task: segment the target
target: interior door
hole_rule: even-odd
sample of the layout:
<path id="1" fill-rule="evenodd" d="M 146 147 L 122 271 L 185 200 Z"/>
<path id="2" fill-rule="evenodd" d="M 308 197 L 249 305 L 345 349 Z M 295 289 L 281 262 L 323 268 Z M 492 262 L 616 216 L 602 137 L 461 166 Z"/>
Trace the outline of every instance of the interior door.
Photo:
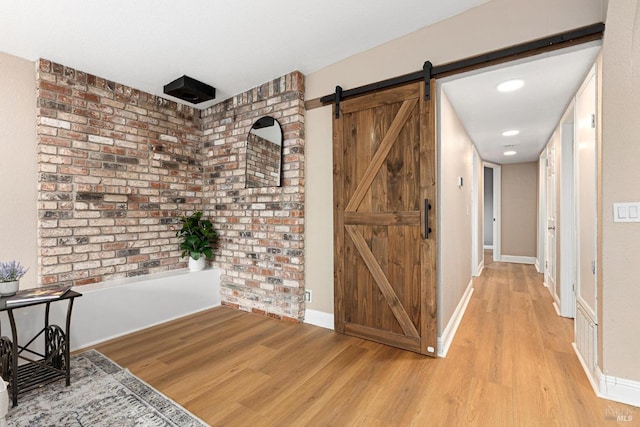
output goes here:
<path id="1" fill-rule="evenodd" d="M 342 101 L 339 118 L 334 118 L 334 203 L 335 281 L 335 331 L 432 356 L 436 355 L 437 342 L 436 319 L 436 220 L 435 121 L 435 85 L 432 81 L 430 101 L 425 100 L 424 83 L 414 83 Z"/>
<path id="2" fill-rule="evenodd" d="M 556 287 L 556 251 L 556 217 L 557 213 L 556 184 L 555 162 L 556 156 L 556 135 L 554 134 L 547 150 L 546 173 L 547 205 L 547 212 L 546 221 L 547 229 L 546 244 L 545 281 L 556 303 L 559 303 L 558 294 Z"/>
<path id="3" fill-rule="evenodd" d="M 576 157 L 577 187 L 576 195 L 577 203 L 577 236 L 578 240 L 577 249 L 577 296 L 578 302 L 585 310 L 593 322 L 597 323 L 597 308 L 596 297 L 597 293 L 596 280 L 596 224 L 597 200 L 596 183 L 597 173 L 596 120 L 596 76 L 593 70 L 576 97 L 576 118 L 578 125 L 576 131 L 577 152 Z"/>

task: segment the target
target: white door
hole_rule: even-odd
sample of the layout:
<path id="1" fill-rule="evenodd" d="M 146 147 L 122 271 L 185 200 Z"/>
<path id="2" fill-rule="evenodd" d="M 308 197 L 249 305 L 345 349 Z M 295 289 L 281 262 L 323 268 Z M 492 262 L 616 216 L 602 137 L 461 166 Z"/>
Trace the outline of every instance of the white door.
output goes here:
<path id="1" fill-rule="evenodd" d="M 596 73 L 593 69 L 576 95 L 576 111 L 575 115 L 576 129 L 575 148 L 576 202 L 576 294 L 575 339 L 576 348 L 588 369 L 594 373 L 598 362 L 597 350 L 598 336 L 597 289 L 596 263 L 597 255 L 597 149 L 596 132 L 597 122 L 596 117 L 597 97 Z"/>
<path id="2" fill-rule="evenodd" d="M 556 205 L 556 176 L 555 167 L 556 133 L 552 137 L 547 149 L 546 174 L 546 205 L 547 209 L 546 222 L 547 233 L 546 238 L 545 265 L 545 281 L 556 303 L 559 303 L 558 293 L 556 287 L 556 216 L 557 212 Z"/>
<path id="3" fill-rule="evenodd" d="M 575 180 L 574 161 L 575 151 L 574 147 L 575 131 L 574 120 L 575 111 L 573 105 L 567 114 L 571 118 L 569 123 L 563 123 L 561 130 L 561 137 L 559 141 L 561 149 L 559 169 L 561 172 L 557 183 L 561 196 L 557 198 L 559 205 L 558 220 L 560 224 L 557 228 L 556 233 L 560 242 L 557 260 L 559 267 L 556 271 L 557 275 L 557 285 L 560 301 L 560 314 L 565 317 L 574 318 L 575 314 L 576 300 L 575 296 L 576 268 L 575 248 L 576 244 L 575 217 L 576 208 L 575 203 Z"/>
<path id="4" fill-rule="evenodd" d="M 577 124 L 576 135 L 576 190 L 577 210 L 576 214 L 577 232 L 577 299 L 593 322 L 597 324 L 596 242 L 597 200 L 596 192 L 597 164 L 596 129 L 596 74 L 592 72 L 576 97 L 576 119 Z"/>

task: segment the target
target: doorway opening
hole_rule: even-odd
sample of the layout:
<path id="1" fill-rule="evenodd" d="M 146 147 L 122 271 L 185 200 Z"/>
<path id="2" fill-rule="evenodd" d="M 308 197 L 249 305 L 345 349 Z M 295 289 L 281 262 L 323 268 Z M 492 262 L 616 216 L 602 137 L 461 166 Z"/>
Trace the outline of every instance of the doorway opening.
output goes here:
<path id="1" fill-rule="evenodd" d="M 494 262 L 499 262 L 501 258 L 500 244 L 501 238 L 501 169 L 500 165 L 488 162 L 484 162 L 483 169 L 483 200 L 483 249 L 491 251 Z"/>
<path id="2" fill-rule="evenodd" d="M 551 246 L 556 247 L 554 240 L 571 239 L 571 231 L 567 227 L 554 239 L 550 239 L 547 226 L 554 232 L 555 225 L 546 218 L 547 207 L 559 204 L 554 197 L 553 203 L 540 197 L 547 183 L 546 169 L 541 168 L 544 151 L 568 106 L 595 60 L 601 45 L 600 41 L 595 41 L 462 74 L 441 79 L 441 85 L 472 141 L 483 166 L 478 174 L 479 209 L 482 220 L 472 222 L 483 230 L 474 229 L 482 238 L 482 248 L 492 250 L 494 261 L 535 264 L 539 272 L 548 272 L 550 257 L 554 259 L 570 255 L 559 251 L 552 253 Z M 550 185 L 564 185 L 563 196 L 571 197 L 567 181 L 571 176 L 570 164 L 563 164 L 566 168 L 566 175 Z M 520 83 L 519 90 L 500 92 L 503 82 Z M 558 151 L 572 144 L 572 140 L 567 139 L 568 132 L 562 132 L 564 140 L 558 141 Z M 570 212 L 569 200 L 563 202 L 563 215 Z M 570 161 L 566 155 L 559 162 Z"/>

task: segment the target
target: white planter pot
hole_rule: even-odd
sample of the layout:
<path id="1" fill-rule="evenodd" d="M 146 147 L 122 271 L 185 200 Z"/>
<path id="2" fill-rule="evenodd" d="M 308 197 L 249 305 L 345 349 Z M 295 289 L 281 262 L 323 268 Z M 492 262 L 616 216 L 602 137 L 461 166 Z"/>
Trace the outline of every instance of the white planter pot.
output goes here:
<path id="1" fill-rule="evenodd" d="M 192 259 L 194 258 L 189 257 L 189 267 L 190 271 L 200 271 L 204 269 L 205 267 L 205 258 L 206 257 L 202 256 L 197 260 Z"/>
<path id="2" fill-rule="evenodd" d="M 9 296 L 13 295 L 18 291 L 19 287 L 19 281 L 15 280 L 17 281 L 5 282 L 0 282 L 0 296 Z"/>

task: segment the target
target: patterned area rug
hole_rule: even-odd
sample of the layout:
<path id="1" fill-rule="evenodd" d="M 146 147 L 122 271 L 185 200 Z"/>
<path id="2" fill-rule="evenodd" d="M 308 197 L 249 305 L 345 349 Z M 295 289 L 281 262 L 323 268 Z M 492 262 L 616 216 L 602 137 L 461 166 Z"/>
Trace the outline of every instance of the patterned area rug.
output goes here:
<path id="1" fill-rule="evenodd" d="M 10 426 L 94 426 L 158 426 L 199 427 L 207 425 L 177 404 L 97 351 L 90 350 L 71 357 L 71 386 L 65 387 L 63 379 L 39 389 L 33 390 L 18 396 L 18 406 L 9 410 L 7 421 Z"/>

